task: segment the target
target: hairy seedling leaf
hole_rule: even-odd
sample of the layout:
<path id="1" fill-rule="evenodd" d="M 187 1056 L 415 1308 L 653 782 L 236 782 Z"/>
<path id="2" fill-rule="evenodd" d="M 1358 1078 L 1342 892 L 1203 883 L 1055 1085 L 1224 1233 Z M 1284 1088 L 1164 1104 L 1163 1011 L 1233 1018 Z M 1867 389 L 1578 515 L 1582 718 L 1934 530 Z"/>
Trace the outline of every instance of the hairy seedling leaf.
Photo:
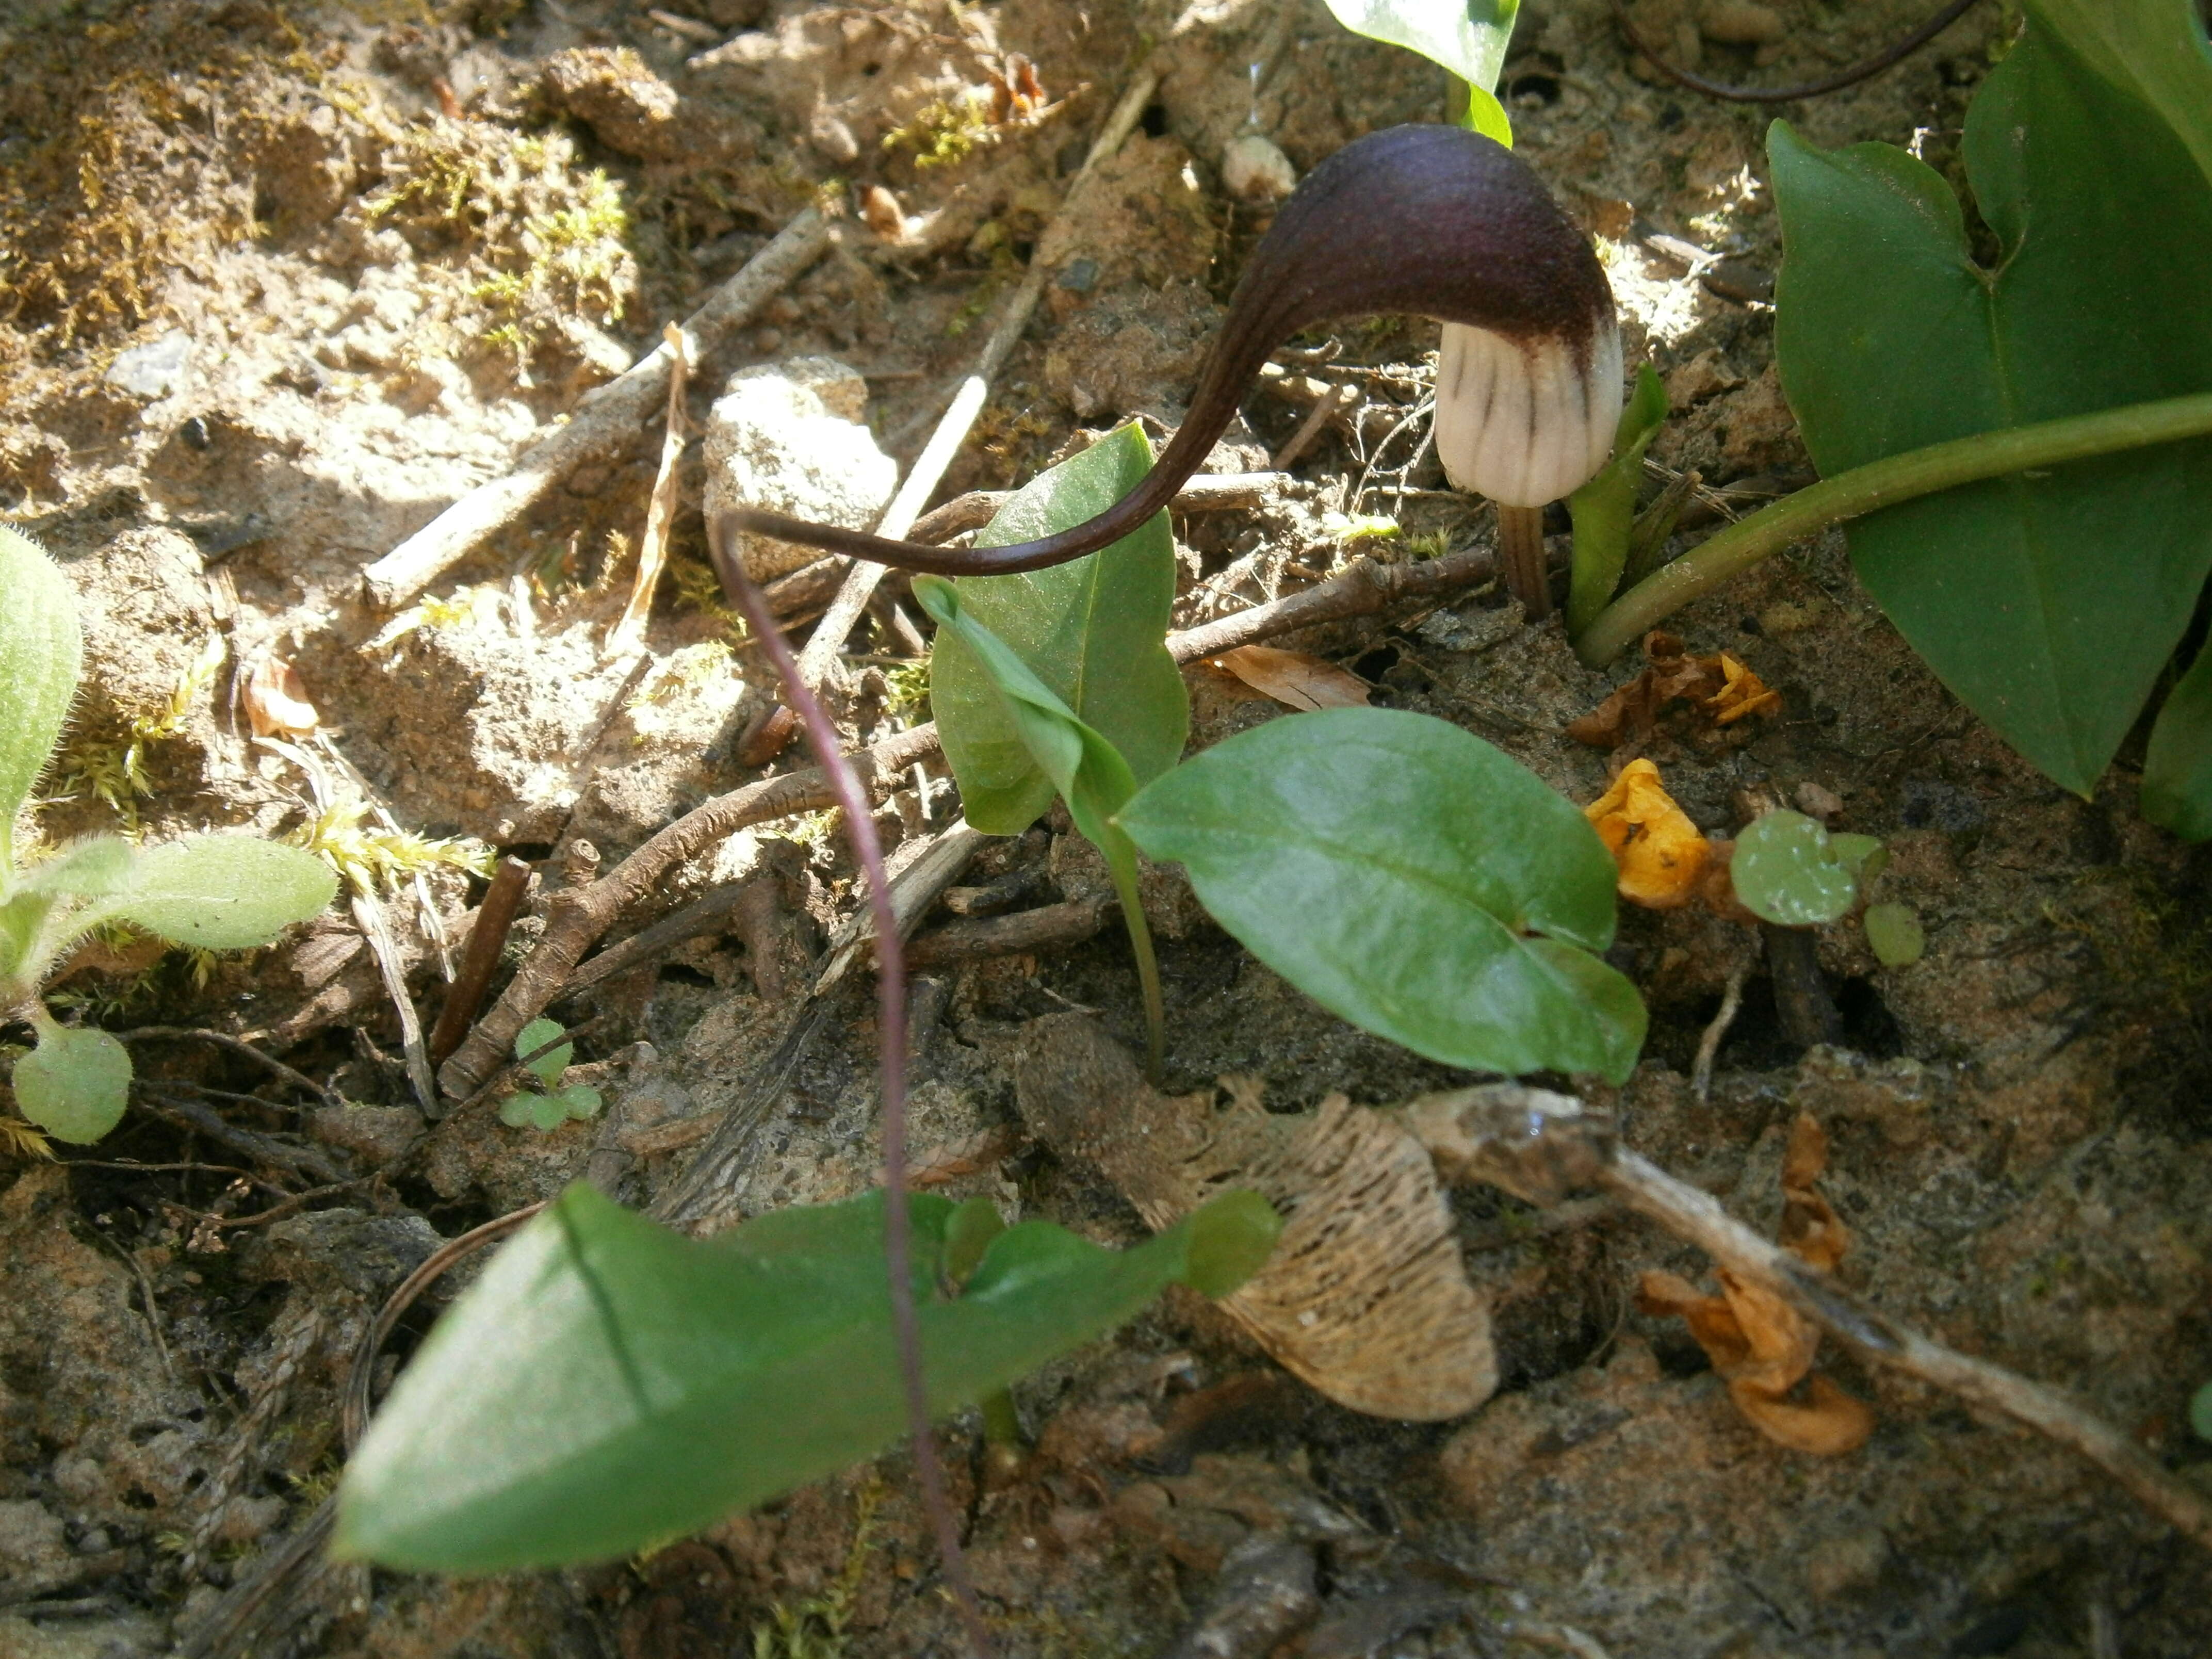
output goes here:
<path id="1" fill-rule="evenodd" d="M 518 1035 L 514 1048 L 518 1060 L 522 1060 L 562 1036 L 565 1028 L 557 1021 L 543 1018 L 529 1022 Z M 573 1060 L 574 1044 L 563 1043 L 527 1060 L 526 1068 L 538 1078 L 549 1090 L 558 1085 L 562 1076 Z"/>
<path id="2" fill-rule="evenodd" d="M 150 848 L 136 859 L 126 887 L 98 905 L 103 918 L 118 917 L 172 942 L 216 950 L 250 948 L 267 944 L 287 926 L 309 919 L 325 908 L 337 894 L 337 878 L 323 861 L 299 848 L 236 834 L 193 835 Z"/>
<path id="3" fill-rule="evenodd" d="M 0 527 L 0 696 L 5 696 L 4 718 L 0 718 L 0 896 L 12 883 L 13 820 L 28 798 L 58 738 L 82 671 L 82 642 L 74 595 L 58 567 L 34 543 L 14 530 Z"/>

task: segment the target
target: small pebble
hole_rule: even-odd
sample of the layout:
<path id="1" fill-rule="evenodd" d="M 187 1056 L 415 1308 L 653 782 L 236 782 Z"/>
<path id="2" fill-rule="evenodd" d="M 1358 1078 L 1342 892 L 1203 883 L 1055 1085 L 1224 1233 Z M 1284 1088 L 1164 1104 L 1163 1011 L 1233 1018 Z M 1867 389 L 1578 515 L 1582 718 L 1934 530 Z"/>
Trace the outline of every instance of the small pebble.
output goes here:
<path id="1" fill-rule="evenodd" d="M 784 343 L 784 336 L 780 330 L 771 327 L 764 327 L 757 331 L 753 337 L 753 343 L 756 350 L 763 355 L 771 355 L 781 349 Z"/>
<path id="2" fill-rule="evenodd" d="M 1281 149 L 1265 136 L 1249 132 L 1232 140 L 1224 151 L 1222 165 L 1223 183 L 1231 197 L 1255 204 L 1272 204 L 1290 196 L 1297 181 L 1296 171 Z"/>
<path id="3" fill-rule="evenodd" d="M 1724 44 L 1744 46 L 1765 46 L 1778 43 L 1786 37 L 1787 27 L 1778 13 L 1755 0 L 1707 0 L 1698 16 L 1698 27 L 1705 39 Z"/>

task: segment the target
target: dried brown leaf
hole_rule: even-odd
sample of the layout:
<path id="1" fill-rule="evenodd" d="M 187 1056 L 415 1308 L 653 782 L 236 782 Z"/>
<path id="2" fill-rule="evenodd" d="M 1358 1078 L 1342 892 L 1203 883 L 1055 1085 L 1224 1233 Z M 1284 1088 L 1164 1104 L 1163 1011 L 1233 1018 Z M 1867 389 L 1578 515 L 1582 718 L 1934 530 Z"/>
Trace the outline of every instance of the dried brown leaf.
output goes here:
<path id="1" fill-rule="evenodd" d="M 1310 653 L 1259 645 L 1249 645 L 1235 648 L 1213 659 L 1216 665 L 1254 689 L 1295 710 L 1310 711 L 1327 708 L 1368 706 L 1370 688 L 1359 678 L 1337 665 Z"/>
<path id="2" fill-rule="evenodd" d="M 1635 678 L 1612 693 L 1595 710 L 1567 726 L 1568 735 L 1591 746 L 1612 749 L 1650 734 L 1670 705 L 1686 702 L 1715 726 L 1726 726 L 1753 714 L 1769 714 L 1779 712 L 1782 699 L 1742 664 L 1725 653 L 1709 657 L 1686 656 L 1678 637 L 1655 630 L 1644 641 L 1648 666 Z"/>
<path id="3" fill-rule="evenodd" d="M 1731 1399 L 1747 1420 L 1779 1445 L 1823 1456 L 1855 1450 L 1870 1435 L 1875 1419 L 1870 1408 L 1812 1370 L 1820 1340 L 1820 1329 L 1775 1291 L 1720 1271 L 1721 1296 L 1706 1296 L 1672 1273 L 1646 1272 L 1638 1286 L 1638 1304 L 1646 1313 L 1681 1317 L 1729 1388 Z M 1832 1269 L 1848 1247 L 1849 1235 L 1831 1207 L 1811 1187 L 1826 1164 L 1826 1137 L 1809 1114 L 1801 1114 L 1793 1126 L 1782 1172 L 1786 1206 L 1780 1242 L 1823 1272 Z"/>

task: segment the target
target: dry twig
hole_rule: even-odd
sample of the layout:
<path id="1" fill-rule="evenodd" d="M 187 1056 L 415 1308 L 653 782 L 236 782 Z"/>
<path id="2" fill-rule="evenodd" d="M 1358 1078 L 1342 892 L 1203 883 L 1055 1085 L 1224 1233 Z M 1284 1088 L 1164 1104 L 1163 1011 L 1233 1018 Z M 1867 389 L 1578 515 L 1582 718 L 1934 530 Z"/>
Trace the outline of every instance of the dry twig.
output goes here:
<path id="1" fill-rule="evenodd" d="M 669 355 L 668 386 L 665 427 L 658 469 L 638 549 L 638 561 L 629 599 L 606 642 L 607 654 L 617 657 L 641 647 L 654 592 L 667 561 L 670 532 L 677 501 L 677 466 L 686 441 L 684 404 L 690 364 L 685 354 L 684 331 L 671 322 L 664 329 L 664 346 Z"/>
<path id="2" fill-rule="evenodd" d="M 509 856 L 502 858 L 477 910 L 459 971 L 451 986 L 429 1041 L 428 1054 L 433 1064 L 441 1064 L 459 1044 L 480 1008 L 527 889 L 532 866 L 525 860 Z"/>

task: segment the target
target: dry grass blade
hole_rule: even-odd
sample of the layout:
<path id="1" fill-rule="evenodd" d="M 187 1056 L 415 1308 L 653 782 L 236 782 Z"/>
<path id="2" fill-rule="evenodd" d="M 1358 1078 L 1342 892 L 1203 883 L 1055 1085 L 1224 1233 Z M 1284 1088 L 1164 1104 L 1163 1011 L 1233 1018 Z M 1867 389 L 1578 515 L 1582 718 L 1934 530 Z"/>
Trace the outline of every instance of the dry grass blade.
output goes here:
<path id="1" fill-rule="evenodd" d="M 606 643 L 609 655 L 621 655 L 641 647 L 656 587 L 667 563 L 670 531 L 677 502 L 678 464 L 687 440 L 684 406 L 690 366 L 685 355 L 684 331 L 672 323 L 665 325 L 664 342 L 669 358 L 668 392 L 664 433 L 658 469 L 638 549 L 638 561 L 630 596 Z"/>

